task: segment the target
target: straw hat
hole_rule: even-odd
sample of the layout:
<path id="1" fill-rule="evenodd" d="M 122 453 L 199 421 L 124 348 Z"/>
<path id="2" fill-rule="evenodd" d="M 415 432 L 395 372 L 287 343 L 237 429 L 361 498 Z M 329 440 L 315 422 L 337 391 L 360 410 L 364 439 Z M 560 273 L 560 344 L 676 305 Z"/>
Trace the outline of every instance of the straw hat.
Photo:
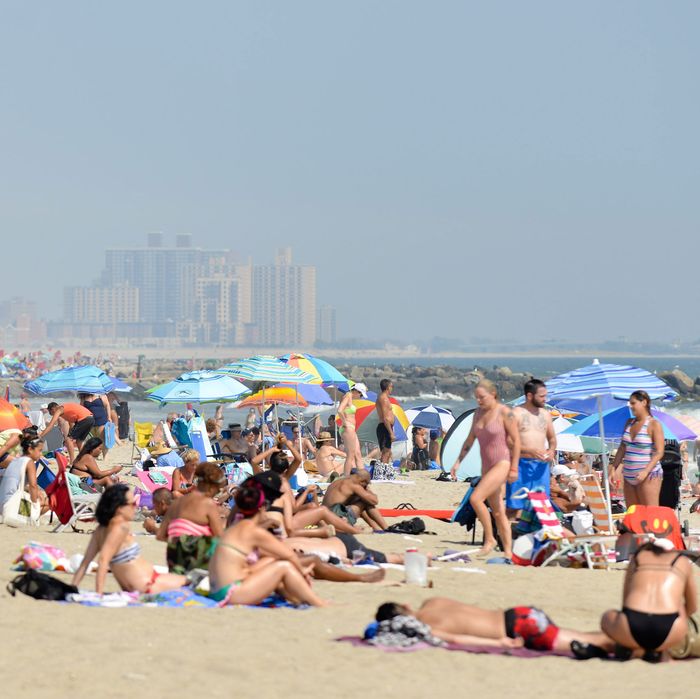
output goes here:
<path id="1" fill-rule="evenodd" d="M 167 447 L 163 441 L 158 441 L 155 446 L 149 448 L 150 454 L 154 456 L 164 455 L 171 452 L 172 450 L 171 448 Z"/>
<path id="2" fill-rule="evenodd" d="M 317 443 L 322 442 L 329 441 L 333 441 L 333 438 L 330 433 L 326 431 L 321 431 L 316 440 Z"/>

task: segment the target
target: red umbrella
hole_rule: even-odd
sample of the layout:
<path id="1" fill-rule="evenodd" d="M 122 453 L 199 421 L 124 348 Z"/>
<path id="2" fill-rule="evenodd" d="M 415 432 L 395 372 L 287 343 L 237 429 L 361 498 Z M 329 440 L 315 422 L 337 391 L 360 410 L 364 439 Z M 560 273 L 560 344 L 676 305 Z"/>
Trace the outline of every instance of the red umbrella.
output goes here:
<path id="1" fill-rule="evenodd" d="M 28 418 L 20 412 L 20 410 L 4 399 L 0 398 L 0 431 L 4 431 L 12 429 L 22 430 L 30 425 Z"/>

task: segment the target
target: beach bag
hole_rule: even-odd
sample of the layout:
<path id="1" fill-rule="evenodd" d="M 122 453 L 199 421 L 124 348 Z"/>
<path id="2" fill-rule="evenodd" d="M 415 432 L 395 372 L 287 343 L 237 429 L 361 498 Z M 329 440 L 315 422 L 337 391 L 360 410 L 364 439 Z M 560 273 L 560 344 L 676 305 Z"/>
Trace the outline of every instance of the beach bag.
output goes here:
<path id="1" fill-rule="evenodd" d="M 418 517 L 414 517 L 414 518 L 393 524 L 387 528 L 387 532 L 415 535 L 421 534 L 427 530 L 424 521 Z"/>
<path id="2" fill-rule="evenodd" d="M 687 634 L 682 644 L 674 648 L 669 649 L 670 655 L 676 659 L 681 659 L 691 657 L 700 657 L 700 612 L 696 612 L 695 614 L 688 618 L 688 629 Z"/>
<path id="3" fill-rule="evenodd" d="M 18 591 L 24 594 L 39 600 L 44 600 L 61 601 L 66 599 L 68 594 L 78 594 L 78 588 L 46 574 L 35 570 L 28 570 L 28 571 L 16 577 L 9 582 L 6 589 L 13 597 Z"/>
<path id="4" fill-rule="evenodd" d="M 395 472 L 392 464 L 386 463 L 376 462 L 371 470 L 371 480 L 390 481 L 395 480 Z"/>
<path id="5" fill-rule="evenodd" d="M 17 491 L 13 493 L 3 506 L 2 515 L 3 523 L 9 526 L 16 527 L 21 527 L 29 525 L 34 526 L 38 526 L 41 512 L 41 506 L 39 502 L 33 502 L 30 495 L 25 489 L 26 468 L 29 461 L 29 457 L 19 457 L 25 460 Z"/>
<path id="6" fill-rule="evenodd" d="M 45 491 L 48 497 L 50 510 L 56 514 L 61 524 L 67 524 L 71 519 L 73 515 L 73 508 L 70 496 L 66 470 L 66 462 L 65 457 L 61 454 L 56 454 L 56 461 L 58 468 L 56 476 L 52 483 L 48 485 Z"/>
<path id="7" fill-rule="evenodd" d="M 68 558 L 63 550 L 49 545 L 38 542 L 30 542 L 22 547 L 22 551 L 15 561 L 15 570 L 27 570 L 52 571 L 56 570 L 68 572 L 70 568 Z"/>
<path id="8" fill-rule="evenodd" d="M 592 512 L 585 510 L 577 510 L 573 512 L 571 525 L 573 530 L 576 535 L 590 535 L 594 533 L 594 518 Z"/>

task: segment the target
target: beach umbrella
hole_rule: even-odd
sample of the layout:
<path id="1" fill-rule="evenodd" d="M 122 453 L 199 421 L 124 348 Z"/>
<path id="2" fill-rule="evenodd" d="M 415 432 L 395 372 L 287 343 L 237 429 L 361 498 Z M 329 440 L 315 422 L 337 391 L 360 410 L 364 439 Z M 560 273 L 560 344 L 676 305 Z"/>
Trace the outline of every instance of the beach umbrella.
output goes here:
<path id="1" fill-rule="evenodd" d="M 324 386 L 333 386 L 345 388 L 346 391 L 350 381 L 332 365 L 328 362 L 312 355 L 299 353 L 289 353 L 279 357 L 280 360 L 315 377 Z"/>
<path id="2" fill-rule="evenodd" d="M 163 405 L 170 403 L 209 403 L 230 402 L 238 400 L 250 390 L 236 378 L 211 371 L 191 371 L 183 374 L 174 380 L 152 388 L 147 393 L 147 398 Z"/>
<path id="3" fill-rule="evenodd" d="M 595 398 L 598 406 L 599 436 L 605 442 L 602 399 L 608 396 L 620 399 L 627 399 L 634 390 L 644 390 L 649 394 L 651 399 L 671 400 L 677 397 L 677 393 L 655 375 L 645 370 L 632 366 L 609 364 L 600 364 L 596 358 L 592 364 L 558 376 L 547 382 L 548 400 L 565 399 L 574 399 L 579 400 Z M 607 454 L 603 453 L 603 470 L 605 495 L 610 529 L 613 532 L 610 491 L 608 476 L 608 461 Z"/>
<path id="4" fill-rule="evenodd" d="M 697 439 L 697 434 L 683 423 L 668 413 L 652 408 L 651 412 L 653 417 L 657 419 L 663 428 L 664 438 L 669 440 L 684 441 Z M 633 416 L 628 405 L 606 411 L 603 414 L 603 430 L 607 438 L 617 441 L 621 439 L 627 423 Z M 586 436 L 599 436 L 601 429 L 599 420 L 597 415 L 591 415 L 569 426 L 564 432 L 569 435 Z"/>
<path id="5" fill-rule="evenodd" d="M 31 424 L 28 418 L 17 408 L 12 404 L 0 397 L 0 432 L 4 432 L 8 430 L 22 430 Z"/>
<path id="6" fill-rule="evenodd" d="M 581 452 L 591 454 L 602 454 L 605 449 L 605 444 L 598 437 L 580 436 L 565 432 L 574 423 L 563 417 L 558 417 L 552 422 L 557 436 L 557 451 L 566 452 Z"/>
<path id="7" fill-rule="evenodd" d="M 132 392 L 132 386 L 128 385 L 122 380 L 115 377 L 108 376 L 112 383 L 112 391 L 117 392 Z"/>
<path id="8" fill-rule="evenodd" d="M 357 436 L 360 441 L 376 443 L 377 439 L 376 431 L 379 421 L 375 402 L 370 400 L 358 399 L 352 403 L 356 408 L 355 419 Z M 392 411 L 396 418 L 394 424 L 394 429 L 395 441 L 403 441 L 408 439 L 407 431 L 409 426 L 408 418 L 399 404 L 393 400 L 391 401 Z"/>
<path id="9" fill-rule="evenodd" d="M 262 355 L 257 355 L 224 366 L 217 370 L 217 373 L 230 375 L 240 380 L 244 380 L 256 383 L 275 384 L 280 383 L 303 384 L 321 384 L 320 380 L 312 375 L 286 363 L 272 356 Z"/>
<path id="10" fill-rule="evenodd" d="M 431 404 L 426 406 L 420 406 L 407 409 L 405 412 L 410 424 L 416 427 L 420 427 L 432 430 L 439 430 L 447 432 L 455 420 L 454 416 L 450 410 L 438 407 Z"/>
<path id="11" fill-rule="evenodd" d="M 333 405 L 334 401 L 328 393 L 322 386 L 313 384 L 298 384 L 292 389 L 297 391 L 299 397 L 304 399 L 306 405 Z M 292 387 L 288 384 L 283 383 L 266 390 L 272 390 L 276 388 L 290 389 Z"/>
<path id="12" fill-rule="evenodd" d="M 699 420 L 691 415 L 683 413 L 678 413 L 673 415 L 676 419 L 691 429 L 695 434 L 700 435 L 700 420 Z"/>
<path id="13" fill-rule="evenodd" d="M 108 376 L 104 371 L 93 365 L 73 366 L 47 373 L 24 384 L 25 389 L 35 394 L 44 395 L 54 393 L 75 391 L 76 392 L 94 394 L 105 394 L 115 390 L 114 378 Z"/>
<path id="14" fill-rule="evenodd" d="M 278 386 L 268 388 L 264 391 L 259 391 L 245 398 L 238 403 L 236 407 L 240 408 L 259 407 L 263 406 L 284 404 L 289 405 L 295 405 L 306 408 L 309 404 L 303 396 L 292 386 Z"/>

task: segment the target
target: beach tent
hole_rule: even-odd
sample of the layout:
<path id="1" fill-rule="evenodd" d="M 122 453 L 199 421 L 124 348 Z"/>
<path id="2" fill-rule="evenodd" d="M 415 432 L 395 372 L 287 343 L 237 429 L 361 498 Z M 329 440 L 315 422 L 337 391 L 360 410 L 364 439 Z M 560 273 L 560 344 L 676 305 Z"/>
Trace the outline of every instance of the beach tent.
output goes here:
<path id="1" fill-rule="evenodd" d="M 449 473 L 457 460 L 463 444 L 471 430 L 475 409 L 471 408 L 458 416 L 443 440 L 440 455 L 440 462 L 444 471 Z M 467 455 L 460 464 L 457 470 L 457 480 L 464 480 L 481 474 L 481 458 L 478 440 L 475 440 L 474 444 Z"/>

